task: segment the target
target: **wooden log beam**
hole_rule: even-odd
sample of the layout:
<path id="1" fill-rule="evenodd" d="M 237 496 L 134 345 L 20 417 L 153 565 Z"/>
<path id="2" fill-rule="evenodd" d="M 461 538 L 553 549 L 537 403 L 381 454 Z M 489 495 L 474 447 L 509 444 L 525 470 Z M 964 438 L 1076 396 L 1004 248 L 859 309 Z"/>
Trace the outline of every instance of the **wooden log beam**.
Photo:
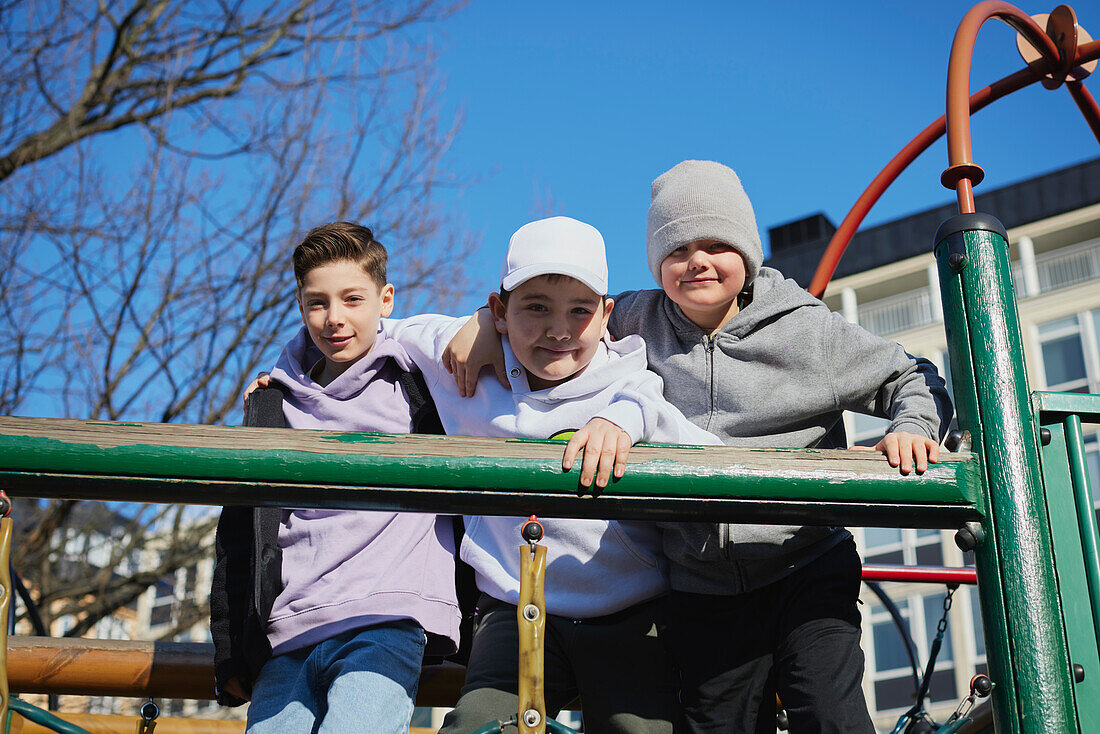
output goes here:
<path id="1" fill-rule="evenodd" d="M 208 643 L 187 643 L 11 636 L 8 641 L 7 674 L 11 691 L 16 694 L 27 693 L 200 699 L 213 699 L 213 645 Z M 465 672 L 461 666 L 446 664 L 424 667 L 416 701 L 418 706 L 454 706 Z"/>
<path id="2" fill-rule="evenodd" d="M 445 511 L 472 514 L 757 522 L 952 528 L 982 515 L 976 504 L 978 468 L 970 454 L 947 455 L 922 476 L 902 476 L 878 454 L 867 452 L 638 445 L 632 450 L 626 475 L 595 498 L 578 493 L 579 464 L 569 473 L 561 471 L 562 442 L 162 424 L 135 424 L 0 416 L 0 489 L 23 496 L 222 505 L 254 505 L 412 511 Z"/>
<path id="3" fill-rule="evenodd" d="M 156 721 L 155 734 L 243 734 L 245 730 L 245 720 L 193 719 L 161 716 Z M 65 713 L 53 712 L 59 717 L 86 730 L 91 734 L 133 734 L 140 719 L 137 715 L 130 716 L 120 715 Z M 17 715 L 13 717 L 10 734 L 54 734 L 53 730 L 41 724 L 30 722 Z"/>

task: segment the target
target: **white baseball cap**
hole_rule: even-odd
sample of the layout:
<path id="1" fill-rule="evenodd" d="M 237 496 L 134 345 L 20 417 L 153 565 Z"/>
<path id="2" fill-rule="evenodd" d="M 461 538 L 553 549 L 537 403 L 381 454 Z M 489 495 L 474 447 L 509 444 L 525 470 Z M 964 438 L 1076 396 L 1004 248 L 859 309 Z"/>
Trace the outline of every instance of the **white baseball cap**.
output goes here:
<path id="1" fill-rule="evenodd" d="M 595 227 L 568 217 L 558 216 L 529 222 L 512 234 L 501 273 L 501 288 L 510 292 L 526 281 L 539 275 L 552 274 L 566 275 L 580 281 L 601 297 L 606 295 L 608 278 L 604 239 Z"/>

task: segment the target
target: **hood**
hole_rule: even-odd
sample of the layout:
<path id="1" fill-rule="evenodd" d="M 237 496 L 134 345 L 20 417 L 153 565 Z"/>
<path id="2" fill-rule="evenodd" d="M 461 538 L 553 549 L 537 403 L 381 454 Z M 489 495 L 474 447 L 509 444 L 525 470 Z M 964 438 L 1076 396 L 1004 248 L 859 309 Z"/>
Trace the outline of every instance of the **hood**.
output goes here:
<path id="1" fill-rule="evenodd" d="M 324 388 L 309 376 L 310 371 L 324 356 L 310 338 L 304 325 L 283 350 L 272 373 L 272 378 L 286 386 L 295 397 L 305 400 L 322 395 L 339 400 L 346 400 L 360 393 L 386 365 L 389 358 L 393 359 L 402 370 L 411 371 L 416 369 L 411 359 L 397 342 L 385 336 L 380 330 L 370 351 Z"/>
<path id="2" fill-rule="evenodd" d="M 590 362 L 570 380 L 545 390 L 532 391 L 527 381 L 527 371 L 516 357 L 506 336 L 501 337 L 506 367 L 511 375 L 520 370 L 519 376 L 512 378 L 515 393 L 525 393 L 529 398 L 546 403 L 579 400 L 601 391 L 625 376 L 645 371 L 647 366 L 645 345 L 640 336 L 630 335 L 623 339 L 613 341 L 605 335 Z"/>

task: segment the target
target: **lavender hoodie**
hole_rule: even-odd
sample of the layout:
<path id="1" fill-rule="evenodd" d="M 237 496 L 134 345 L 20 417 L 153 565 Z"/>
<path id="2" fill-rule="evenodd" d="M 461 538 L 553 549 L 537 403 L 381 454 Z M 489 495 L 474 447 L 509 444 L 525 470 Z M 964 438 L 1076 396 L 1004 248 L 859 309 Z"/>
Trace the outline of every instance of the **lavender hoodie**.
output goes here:
<path id="1" fill-rule="evenodd" d="M 460 617 L 454 589 L 453 529 L 450 518 L 427 514 L 311 509 L 285 509 L 277 540 L 282 551 L 282 590 L 275 601 L 268 622 L 268 638 L 276 655 L 321 642 L 346 631 L 400 619 L 415 619 L 429 635 L 429 651 L 441 655 L 456 650 Z M 411 428 L 409 399 L 396 379 L 400 371 L 416 369 L 403 348 L 380 334 L 372 350 L 324 388 L 311 379 L 308 372 L 322 357 L 303 328 L 283 350 L 271 377 L 289 389 L 283 406 L 287 424 L 291 428 L 407 433 Z"/>

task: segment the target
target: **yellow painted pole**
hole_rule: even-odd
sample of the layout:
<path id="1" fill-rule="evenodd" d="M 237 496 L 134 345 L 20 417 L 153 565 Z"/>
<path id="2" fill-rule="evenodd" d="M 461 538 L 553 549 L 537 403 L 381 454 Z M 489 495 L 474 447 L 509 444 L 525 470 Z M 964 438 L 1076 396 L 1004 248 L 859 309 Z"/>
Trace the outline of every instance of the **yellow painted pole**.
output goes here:
<path id="1" fill-rule="evenodd" d="M 0 521 L 0 666 L 4 670 L 0 676 L 0 721 L 6 721 L 8 714 L 9 691 L 7 673 L 7 660 L 8 620 L 11 604 L 12 588 L 9 563 L 13 523 L 11 517 L 5 515 Z M 10 510 L 10 504 L 5 496 L 2 500 Z"/>
<path id="2" fill-rule="evenodd" d="M 520 588 L 517 611 L 519 635 L 519 668 L 518 687 L 519 699 L 517 728 L 520 734 L 546 734 L 546 712 L 544 689 L 545 598 L 544 589 L 546 558 L 546 547 L 533 543 L 521 547 Z"/>

